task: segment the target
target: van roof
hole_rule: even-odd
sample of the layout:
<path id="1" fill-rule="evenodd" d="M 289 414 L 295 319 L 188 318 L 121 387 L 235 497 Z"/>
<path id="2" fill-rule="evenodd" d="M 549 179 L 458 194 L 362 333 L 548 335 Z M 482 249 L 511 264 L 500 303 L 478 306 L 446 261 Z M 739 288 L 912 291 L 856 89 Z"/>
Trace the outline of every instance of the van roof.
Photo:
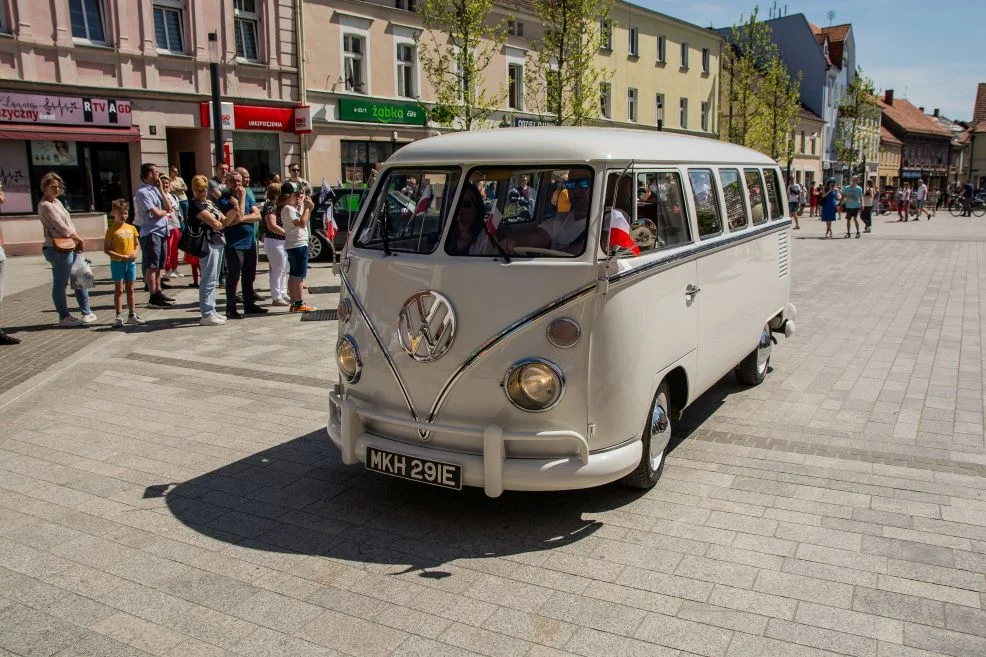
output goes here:
<path id="1" fill-rule="evenodd" d="M 391 156 L 388 163 L 484 163 L 551 162 L 568 163 L 612 160 L 619 161 L 686 163 L 742 163 L 774 166 L 774 160 L 754 150 L 709 138 L 645 130 L 579 127 L 532 127 L 479 130 L 447 134 L 413 142 L 403 147 Z"/>

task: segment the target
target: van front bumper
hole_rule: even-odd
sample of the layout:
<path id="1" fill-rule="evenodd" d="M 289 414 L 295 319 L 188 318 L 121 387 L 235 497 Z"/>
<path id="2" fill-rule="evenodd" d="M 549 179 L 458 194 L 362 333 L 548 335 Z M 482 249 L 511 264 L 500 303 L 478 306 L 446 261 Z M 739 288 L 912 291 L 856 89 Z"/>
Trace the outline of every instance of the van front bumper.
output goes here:
<path id="1" fill-rule="evenodd" d="M 587 488 L 609 483 L 633 471 L 639 463 L 642 455 L 642 444 L 639 440 L 611 450 L 590 454 L 586 438 L 575 431 L 507 432 L 495 425 L 483 427 L 428 424 L 377 412 L 367 405 L 339 394 L 337 389 L 330 392 L 330 412 L 327 428 L 330 439 L 340 450 L 343 462 L 348 465 L 365 463 L 367 446 L 415 457 L 456 464 L 462 466 L 462 481 L 464 485 L 482 487 L 488 496 L 497 498 L 504 490 L 541 491 Z M 482 442 L 482 455 L 449 451 L 434 447 L 426 443 L 414 444 L 390 439 L 365 431 L 363 418 L 391 423 L 422 431 L 473 436 Z M 512 440 L 555 442 L 561 447 L 559 456 L 550 458 L 506 458 L 505 444 Z M 571 454 L 574 446 L 578 455 Z"/>

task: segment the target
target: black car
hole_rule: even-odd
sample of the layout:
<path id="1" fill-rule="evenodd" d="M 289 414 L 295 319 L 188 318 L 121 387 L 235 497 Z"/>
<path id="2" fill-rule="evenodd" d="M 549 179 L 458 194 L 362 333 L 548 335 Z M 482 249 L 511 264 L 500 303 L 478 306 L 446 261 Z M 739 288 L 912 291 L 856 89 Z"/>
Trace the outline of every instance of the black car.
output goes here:
<path id="1" fill-rule="evenodd" d="M 350 227 L 355 221 L 361 207 L 366 199 L 369 190 L 365 188 L 332 188 L 333 199 L 316 208 L 311 223 L 312 228 L 309 243 L 309 260 L 329 259 L 336 252 L 341 252 L 345 245 Z M 387 210 L 393 229 L 398 231 L 407 224 L 414 213 L 415 203 L 399 191 L 390 191 L 387 198 Z M 333 216 L 339 229 L 335 237 L 330 243 L 327 235 L 326 218 L 326 210 L 330 202 L 333 209 Z M 313 198 L 318 199 L 319 191 L 313 191 Z"/>

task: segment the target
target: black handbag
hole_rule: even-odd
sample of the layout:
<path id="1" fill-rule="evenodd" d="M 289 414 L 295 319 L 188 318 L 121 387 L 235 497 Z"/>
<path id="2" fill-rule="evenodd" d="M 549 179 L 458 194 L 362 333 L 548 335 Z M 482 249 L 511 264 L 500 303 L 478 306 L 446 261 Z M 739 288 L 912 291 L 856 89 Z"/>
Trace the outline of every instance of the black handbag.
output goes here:
<path id="1" fill-rule="evenodd" d="M 178 248 L 187 254 L 194 256 L 200 256 L 204 250 L 207 238 L 207 229 L 203 222 L 194 218 L 190 218 L 186 223 L 182 231 L 179 239 Z"/>

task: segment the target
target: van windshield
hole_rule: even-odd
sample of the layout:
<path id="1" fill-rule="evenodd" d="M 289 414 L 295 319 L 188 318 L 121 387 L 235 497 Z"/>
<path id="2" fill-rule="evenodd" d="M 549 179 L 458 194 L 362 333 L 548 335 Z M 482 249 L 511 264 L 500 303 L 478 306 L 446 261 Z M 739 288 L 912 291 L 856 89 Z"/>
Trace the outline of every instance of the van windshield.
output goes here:
<path id="1" fill-rule="evenodd" d="M 428 254 L 434 252 L 441 238 L 449 207 L 458 179 L 458 171 L 415 168 L 389 170 L 379 185 L 369 206 L 355 242 L 356 247 L 377 250 L 411 253 Z"/>
<path id="2" fill-rule="evenodd" d="M 457 256 L 499 256 L 505 253 L 522 257 L 572 257 L 582 254 L 585 248 L 594 172 L 586 167 L 534 168 L 527 167 L 484 167 L 471 170 L 461 193 L 445 245 L 446 254 Z"/>

